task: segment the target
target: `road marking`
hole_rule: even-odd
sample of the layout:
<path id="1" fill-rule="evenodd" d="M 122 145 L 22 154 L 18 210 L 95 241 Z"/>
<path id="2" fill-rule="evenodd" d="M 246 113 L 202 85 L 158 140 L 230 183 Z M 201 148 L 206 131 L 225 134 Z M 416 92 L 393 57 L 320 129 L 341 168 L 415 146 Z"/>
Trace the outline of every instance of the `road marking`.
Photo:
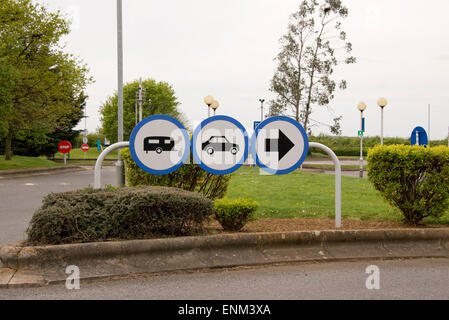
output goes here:
<path id="1" fill-rule="evenodd" d="M 25 183 L 26 186 L 34 186 L 38 184 L 30 183 Z"/>
<path id="2" fill-rule="evenodd" d="M 62 182 L 58 184 L 62 186 L 68 186 L 72 184 L 66 182 Z"/>

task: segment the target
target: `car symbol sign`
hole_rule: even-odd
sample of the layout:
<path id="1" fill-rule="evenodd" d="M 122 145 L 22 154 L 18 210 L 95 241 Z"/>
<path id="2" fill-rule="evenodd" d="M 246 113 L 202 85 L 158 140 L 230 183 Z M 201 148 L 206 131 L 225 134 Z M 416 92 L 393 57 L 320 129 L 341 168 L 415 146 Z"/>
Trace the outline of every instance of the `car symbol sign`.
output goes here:
<path id="1" fill-rule="evenodd" d="M 168 174 L 178 169 L 187 160 L 189 153 L 189 137 L 187 131 L 179 121 L 169 116 L 163 115 L 154 115 L 144 119 L 133 129 L 130 139 L 130 150 L 132 158 L 140 168 L 152 174 L 159 175 Z"/>
<path id="2" fill-rule="evenodd" d="M 238 121 L 230 117 L 221 115 L 208 118 L 201 123 L 196 129 L 192 137 L 192 152 L 194 160 L 204 170 L 210 173 L 218 175 L 222 175 L 231 173 L 237 170 L 246 160 L 248 156 L 248 136 L 246 130 Z"/>
<path id="3" fill-rule="evenodd" d="M 281 175 L 290 173 L 297 169 L 304 161 L 307 155 L 309 147 L 308 137 L 303 127 L 296 121 L 288 117 L 282 116 L 278 116 L 267 119 L 258 125 L 252 137 L 251 143 L 252 147 L 252 156 L 256 159 L 257 165 L 267 172 L 273 174 Z"/>

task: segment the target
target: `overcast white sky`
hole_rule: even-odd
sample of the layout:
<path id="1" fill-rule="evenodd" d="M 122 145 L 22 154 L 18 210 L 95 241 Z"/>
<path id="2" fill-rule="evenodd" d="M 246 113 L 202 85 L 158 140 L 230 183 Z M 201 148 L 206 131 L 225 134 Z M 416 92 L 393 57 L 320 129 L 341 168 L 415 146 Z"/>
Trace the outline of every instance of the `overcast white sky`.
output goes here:
<path id="1" fill-rule="evenodd" d="M 233 116 L 252 132 L 252 122 L 260 118 L 260 98 L 270 99 L 269 82 L 277 65 L 273 60 L 279 50 L 279 39 L 286 31 L 289 15 L 297 9 L 300 0 L 167 0 L 163 1 L 143 0 L 123 0 L 124 40 L 124 83 L 143 77 L 171 83 L 192 128 L 208 115 L 203 97 L 211 93 L 221 104 L 218 113 Z M 449 0 L 343 0 L 349 10 L 349 16 L 344 25 L 358 61 L 355 65 L 337 67 L 336 74 L 348 81 L 348 89 L 337 93 L 331 104 L 335 114 L 343 116 L 343 136 L 357 136 L 360 115 L 356 108 L 360 101 L 367 103 L 367 133 L 372 136 L 380 134 L 380 109 L 375 102 L 383 95 L 390 101 L 385 110 L 385 136 L 409 137 L 414 126 L 421 125 L 427 129 L 427 105 L 432 104 L 431 138 L 447 138 L 449 122 Z M 59 9 L 70 14 L 73 20 L 72 33 L 66 39 L 67 51 L 79 56 L 87 63 L 96 82 L 88 87 L 88 131 L 100 126 L 99 105 L 117 89 L 116 26 L 116 0 L 38 0 L 53 9 Z M 312 118 L 330 124 L 333 116 L 317 107 Z M 314 133 L 330 133 L 326 126 L 314 128 Z M 84 128 L 84 122 L 78 128 Z"/>

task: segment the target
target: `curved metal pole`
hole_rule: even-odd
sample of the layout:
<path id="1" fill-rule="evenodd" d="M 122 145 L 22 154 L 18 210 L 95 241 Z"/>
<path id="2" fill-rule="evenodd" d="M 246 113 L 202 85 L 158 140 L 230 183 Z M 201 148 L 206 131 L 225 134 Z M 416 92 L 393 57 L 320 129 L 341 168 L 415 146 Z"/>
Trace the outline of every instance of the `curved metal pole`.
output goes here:
<path id="1" fill-rule="evenodd" d="M 94 174 L 94 189 L 98 189 L 101 188 L 101 170 L 103 161 L 106 157 L 108 154 L 114 150 L 123 148 L 129 146 L 129 142 L 118 142 L 114 144 L 113 144 L 105 149 L 100 155 L 97 160 L 95 165 Z"/>
<path id="2" fill-rule="evenodd" d="M 322 150 L 326 152 L 332 159 L 334 163 L 335 169 L 335 224 L 336 228 L 341 228 L 341 167 L 339 159 L 333 151 L 325 145 L 317 143 L 313 143 L 309 143 L 309 148 L 317 148 Z"/>

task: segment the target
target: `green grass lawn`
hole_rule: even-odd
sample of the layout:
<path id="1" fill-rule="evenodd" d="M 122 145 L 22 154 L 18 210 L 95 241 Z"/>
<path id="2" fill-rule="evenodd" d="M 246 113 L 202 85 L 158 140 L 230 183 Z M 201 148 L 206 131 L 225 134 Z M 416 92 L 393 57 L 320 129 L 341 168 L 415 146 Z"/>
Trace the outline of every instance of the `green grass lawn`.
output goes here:
<path id="1" fill-rule="evenodd" d="M 63 165 L 46 159 L 46 157 L 35 157 L 13 156 L 11 161 L 6 161 L 4 155 L 0 155 L 0 170 L 16 169 L 35 168 L 54 167 Z"/>
<path id="2" fill-rule="evenodd" d="M 256 200 L 260 205 L 258 212 L 258 217 L 263 218 L 335 218 L 335 201 L 334 195 L 335 179 L 333 175 L 309 173 L 298 171 L 283 176 L 265 175 L 254 176 L 254 168 L 242 168 L 233 174 L 227 193 L 228 198 L 235 198 L 244 197 Z M 376 191 L 368 180 L 343 176 L 342 181 L 342 217 L 364 220 L 390 221 L 400 221 L 402 216 L 398 209 L 389 206 Z M 425 222 L 433 223 L 435 222 L 449 224 L 449 214 L 447 213 L 439 222 L 429 218 Z"/>
<path id="3" fill-rule="evenodd" d="M 84 159 L 84 151 L 83 151 L 79 148 L 77 149 L 72 149 L 70 153 L 70 158 L 75 159 Z M 91 147 L 87 152 L 86 154 L 86 158 L 98 158 L 98 157 L 101 153 L 101 151 L 97 151 L 96 147 Z M 108 154 L 109 155 L 105 158 L 110 159 L 117 158 L 117 150 L 115 150 Z M 64 155 L 59 152 L 55 154 L 55 158 L 59 159 L 63 159 Z"/>

